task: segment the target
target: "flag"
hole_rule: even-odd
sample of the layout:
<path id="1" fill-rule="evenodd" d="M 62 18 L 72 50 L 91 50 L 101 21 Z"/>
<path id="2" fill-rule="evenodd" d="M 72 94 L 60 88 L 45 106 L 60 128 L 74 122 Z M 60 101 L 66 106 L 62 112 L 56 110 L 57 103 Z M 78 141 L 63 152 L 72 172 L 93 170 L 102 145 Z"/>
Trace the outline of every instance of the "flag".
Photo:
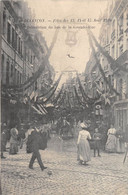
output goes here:
<path id="1" fill-rule="evenodd" d="M 36 102 L 38 96 L 38 92 L 36 92 L 35 91 L 34 102 Z"/>
<path id="2" fill-rule="evenodd" d="M 45 113 L 49 113 L 47 111 L 41 103 L 40 105 L 41 107 Z"/>
<path id="3" fill-rule="evenodd" d="M 38 103 L 37 106 L 41 112 L 41 113 L 45 115 L 46 113 L 41 107 Z"/>
<path id="4" fill-rule="evenodd" d="M 42 114 L 35 106 L 31 106 L 38 114 L 42 115 Z"/>
<path id="5" fill-rule="evenodd" d="M 35 95 L 35 91 L 33 91 L 30 96 L 30 100 L 32 100 Z"/>

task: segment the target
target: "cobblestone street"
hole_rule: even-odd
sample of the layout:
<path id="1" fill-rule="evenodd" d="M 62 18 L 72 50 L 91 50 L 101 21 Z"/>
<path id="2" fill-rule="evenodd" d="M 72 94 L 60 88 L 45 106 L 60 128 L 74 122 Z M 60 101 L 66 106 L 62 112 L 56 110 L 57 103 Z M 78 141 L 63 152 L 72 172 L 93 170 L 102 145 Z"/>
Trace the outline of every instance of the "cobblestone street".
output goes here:
<path id="1" fill-rule="evenodd" d="M 79 165 L 76 159 L 77 156 L 76 151 L 76 141 L 72 140 L 63 141 L 55 135 L 52 135 L 52 137 L 48 144 L 48 148 L 44 151 L 40 151 L 44 165 L 48 167 L 45 171 L 42 172 L 37 162 L 35 162 L 34 166 L 34 170 L 29 170 L 28 165 L 31 154 L 26 154 L 25 147 L 19 151 L 18 155 L 9 155 L 8 152 L 5 152 L 6 159 L 3 159 L 1 163 L 2 167 L 2 194 L 5 195 L 55 195 L 97 195 L 95 194 L 104 195 L 128 195 L 128 157 L 124 165 L 123 163 L 124 154 L 115 154 L 101 153 L 101 158 L 97 157 L 93 158 L 93 151 L 92 154 L 92 158 L 88 165 L 89 166 Z M 53 175 L 47 174 L 50 169 Z"/>

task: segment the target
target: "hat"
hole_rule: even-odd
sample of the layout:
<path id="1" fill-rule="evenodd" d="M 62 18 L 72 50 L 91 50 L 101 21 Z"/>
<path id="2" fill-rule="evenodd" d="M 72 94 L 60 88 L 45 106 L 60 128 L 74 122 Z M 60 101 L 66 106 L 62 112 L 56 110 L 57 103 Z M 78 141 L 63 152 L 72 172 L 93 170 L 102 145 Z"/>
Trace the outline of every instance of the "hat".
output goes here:
<path id="1" fill-rule="evenodd" d="M 80 124 L 81 128 L 87 128 L 88 127 L 87 124 L 82 123 Z"/>

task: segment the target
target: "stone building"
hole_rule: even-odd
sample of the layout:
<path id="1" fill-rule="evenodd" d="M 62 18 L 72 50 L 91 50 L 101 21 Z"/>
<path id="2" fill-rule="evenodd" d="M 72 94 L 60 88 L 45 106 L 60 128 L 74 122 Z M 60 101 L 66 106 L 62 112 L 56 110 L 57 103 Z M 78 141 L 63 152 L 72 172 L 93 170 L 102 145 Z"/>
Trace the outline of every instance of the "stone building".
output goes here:
<path id="1" fill-rule="evenodd" d="M 30 9 L 25 1 L 9 0 L 7 1 L 1 1 L 0 4 L 1 36 L 1 54 L 0 52 L 1 58 L 1 73 L 2 95 L 2 122 L 5 121 L 10 120 L 11 114 L 12 114 L 12 110 L 11 106 L 12 102 L 10 99 L 12 99 L 9 89 L 16 87 L 19 87 L 31 77 L 32 77 L 39 67 L 41 59 L 47 54 L 48 50 L 46 42 L 42 35 L 36 27 L 30 28 L 30 23 L 25 19 L 29 18 L 34 19 L 34 17 Z M 31 86 L 26 89 L 22 91 L 22 94 L 20 94 L 20 98 L 25 96 L 25 95 L 30 97 L 33 92 L 37 95 L 41 93 L 41 77 L 39 77 Z M 51 84 L 50 78 L 51 79 L 54 72 L 49 63 L 47 63 L 47 66 L 44 72 L 49 71 L 50 75 L 47 82 Z M 13 113 L 16 106 L 14 103 Z M 34 22 L 32 25 L 36 25 Z M 8 109 L 8 114 L 7 112 Z"/>
<path id="2" fill-rule="evenodd" d="M 103 105 L 108 104 L 106 105 L 110 105 L 110 115 L 112 118 L 111 122 L 113 121 L 116 128 L 119 129 L 119 126 L 125 132 L 127 127 L 128 121 L 128 1 L 124 0 L 119 0 L 115 1 L 112 1 L 112 3 L 109 3 L 105 13 L 104 14 L 102 18 L 102 23 L 100 31 L 99 40 L 100 44 L 115 61 L 110 63 L 110 61 L 104 56 L 102 52 L 98 50 L 100 63 L 107 79 L 107 80 L 112 87 L 120 94 L 118 95 L 112 90 L 110 88 L 106 83 L 101 75 L 99 71 L 97 67 L 94 72 L 97 73 L 96 76 L 95 80 L 94 80 L 98 87 L 102 95 L 102 97 L 101 102 L 104 98 L 104 102 Z M 92 62 L 92 57 L 90 57 L 89 64 L 91 60 Z M 97 77 L 98 73 L 99 72 L 99 77 Z"/>

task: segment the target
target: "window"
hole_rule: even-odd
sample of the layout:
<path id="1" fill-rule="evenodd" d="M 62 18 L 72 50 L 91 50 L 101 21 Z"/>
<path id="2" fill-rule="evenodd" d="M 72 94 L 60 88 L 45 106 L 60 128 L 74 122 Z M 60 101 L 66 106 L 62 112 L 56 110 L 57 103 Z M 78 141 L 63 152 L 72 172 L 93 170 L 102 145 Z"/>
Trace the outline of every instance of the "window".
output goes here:
<path id="1" fill-rule="evenodd" d="M 4 9 L 3 14 L 3 36 L 5 34 L 6 30 L 6 11 Z"/>
<path id="2" fill-rule="evenodd" d="M 18 85 L 20 80 L 19 75 L 19 71 L 17 71 L 17 83 Z"/>
<path id="3" fill-rule="evenodd" d="M 13 27 L 12 30 L 12 46 L 15 47 L 15 31 Z"/>
<path id="4" fill-rule="evenodd" d="M 120 96 L 119 98 L 121 101 L 122 97 L 122 79 L 120 79 L 119 84 L 119 90 Z"/>
<path id="5" fill-rule="evenodd" d="M 21 40 L 21 42 L 20 53 L 22 57 L 23 51 L 22 52 L 23 47 L 23 44 Z"/>
<path id="6" fill-rule="evenodd" d="M 17 51 L 17 45 L 18 35 L 19 34 L 15 33 L 15 48 Z"/>
<path id="7" fill-rule="evenodd" d="M 2 53 L 2 57 L 1 68 L 1 80 L 2 80 L 4 69 L 4 55 Z"/>
<path id="8" fill-rule="evenodd" d="M 31 54 L 31 65 L 33 62 L 33 56 Z"/>
<path id="9" fill-rule="evenodd" d="M 35 90 L 37 90 L 37 80 L 35 83 Z"/>
<path id="10" fill-rule="evenodd" d="M 119 49 L 120 51 L 120 56 L 123 52 L 123 45 L 119 47 L 121 48 Z"/>
<path id="11" fill-rule="evenodd" d="M 128 99 L 128 76 L 127 74 L 127 80 L 126 87 L 127 89 L 126 88 L 127 97 Z"/>
<path id="12" fill-rule="evenodd" d="M 13 64 L 11 64 L 11 77 L 13 77 Z"/>
<path id="13" fill-rule="evenodd" d="M 114 31 L 115 27 L 115 20 L 113 20 L 112 25 L 112 33 Z"/>
<path id="14" fill-rule="evenodd" d="M 17 84 L 17 69 L 15 67 L 15 84 Z"/>
<path id="15" fill-rule="evenodd" d="M 6 84 L 9 85 L 9 61 L 7 61 L 6 70 Z"/>
<path id="16" fill-rule="evenodd" d="M 9 22 L 8 21 L 7 30 L 7 40 L 9 44 L 11 41 L 11 26 Z"/>
<path id="17" fill-rule="evenodd" d="M 22 74 L 20 72 L 19 78 L 20 76 L 19 81 L 20 79 L 20 85 L 22 82 Z"/>
<path id="18" fill-rule="evenodd" d="M 18 52 L 20 55 L 20 52 L 21 40 L 19 36 L 18 41 Z"/>
<path id="19" fill-rule="evenodd" d="M 24 60 L 26 60 L 26 56 L 27 52 L 26 49 L 27 51 L 26 46 L 24 46 Z"/>
<path id="20" fill-rule="evenodd" d="M 114 52 L 115 54 L 115 46 L 113 44 L 112 51 L 112 57 L 114 58 L 115 57 Z"/>

